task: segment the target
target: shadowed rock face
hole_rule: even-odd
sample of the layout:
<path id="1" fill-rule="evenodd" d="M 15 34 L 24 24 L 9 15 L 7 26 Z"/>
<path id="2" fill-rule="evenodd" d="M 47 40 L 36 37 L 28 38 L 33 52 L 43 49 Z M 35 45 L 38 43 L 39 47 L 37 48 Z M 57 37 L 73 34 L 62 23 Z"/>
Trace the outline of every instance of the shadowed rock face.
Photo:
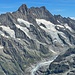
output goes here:
<path id="1" fill-rule="evenodd" d="M 39 7 L 34 8 L 36 7 L 31 7 L 29 10 L 29 11 L 31 15 L 32 16 L 36 18 L 45 19 L 54 23 L 58 23 L 57 22 L 52 14 L 43 6 L 39 8 Z"/>
<path id="2" fill-rule="evenodd" d="M 70 49 L 74 47 L 75 43 L 75 20 L 68 18 L 63 17 L 60 15 L 55 15 L 53 16 L 44 6 L 40 7 L 33 7 L 29 8 L 24 4 L 16 11 L 11 13 L 1 14 L 0 17 L 0 74 L 3 75 L 31 75 L 31 70 L 35 68 L 36 64 L 43 61 L 44 62 L 48 61 L 53 57 L 61 53 L 63 53 L 63 54 L 58 56 L 58 57 L 49 67 L 49 68 L 46 72 L 46 70 L 48 67 L 47 65 L 46 69 L 45 67 L 37 70 L 38 73 L 35 72 L 36 75 L 40 75 L 47 74 L 47 75 L 56 73 L 58 75 L 58 73 L 63 73 L 63 75 L 66 71 L 68 75 L 70 75 L 70 72 L 68 72 L 71 66 L 75 67 L 74 66 L 74 62 L 71 64 L 70 62 L 67 66 L 67 62 L 65 65 L 64 63 L 66 61 L 66 58 L 67 57 L 68 60 L 70 56 L 73 53 L 74 53 L 74 49 Z M 65 52 L 66 50 L 71 51 L 73 50 L 73 52 L 70 52 L 69 51 L 67 55 Z M 64 62 L 61 65 L 61 63 L 59 63 L 59 59 Z M 58 60 L 57 62 L 58 64 L 52 64 L 57 60 Z M 64 57 L 63 56 L 64 53 L 68 56 L 66 56 Z M 54 67 L 58 69 L 56 71 L 54 68 Z M 59 57 L 63 57 L 63 58 L 65 59 L 59 58 Z M 44 73 L 42 73 L 42 69 L 43 70 Z M 74 72 L 74 70 L 71 71 Z M 58 68 L 61 67 L 63 68 Z M 68 55 L 69 53 L 70 55 Z M 45 72 L 44 71 L 45 70 Z"/>

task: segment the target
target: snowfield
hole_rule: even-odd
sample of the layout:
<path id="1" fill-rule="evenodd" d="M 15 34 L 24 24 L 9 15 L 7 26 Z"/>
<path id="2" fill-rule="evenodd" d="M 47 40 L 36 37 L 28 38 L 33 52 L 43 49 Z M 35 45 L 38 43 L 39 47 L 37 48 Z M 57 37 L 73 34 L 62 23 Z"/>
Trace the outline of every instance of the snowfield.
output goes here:
<path id="1" fill-rule="evenodd" d="M 29 26 L 34 24 L 30 23 L 29 22 L 19 18 L 16 20 L 20 23 L 22 23 L 26 25 L 26 27 L 31 27 Z"/>
<path id="2" fill-rule="evenodd" d="M 10 27 L 2 26 L 0 26 L 0 27 L 10 35 L 10 37 L 15 38 L 15 34 L 14 30 L 10 29 Z M 3 36 L 5 36 L 4 33 L 1 32 Z"/>

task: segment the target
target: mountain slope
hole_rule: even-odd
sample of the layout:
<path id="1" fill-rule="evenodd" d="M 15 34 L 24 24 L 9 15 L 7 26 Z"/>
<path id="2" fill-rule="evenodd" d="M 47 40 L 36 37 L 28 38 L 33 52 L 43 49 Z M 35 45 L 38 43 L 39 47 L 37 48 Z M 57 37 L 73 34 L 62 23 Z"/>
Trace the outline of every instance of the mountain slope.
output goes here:
<path id="1" fill-rule="evenodd" d="M 41 62 L 45 62 L 47 60 L 51 60 L 49 59 L 55 56 L 56 56 L 62 52 L 63 52 L 70 48 L 74 47 L 75 43 L 75 20 L 73 20 L 69 18 L 63 18 L 62 16 L 58 15 L 54 15 L 54 16 L 43 6 L 39 8 L 40 7 L 33 7 L 29 8 L 24 4 L 21 6 L 20 6 L 18 10 L 14 12 L 10 13 L 2 14 L 0 16 L 0 74 L 3 75 L 31 75 L 32 68 L 33 69 L 36 65 L 37 63 Z"/>
<path id="2" fill-rule="evenodd" d="M 55 62 L 52 62 L 46 72 L 46 75 L 75 75 L 75 48 L 70 48 L 64 53 L 59 55 L 54 61 Z"/>

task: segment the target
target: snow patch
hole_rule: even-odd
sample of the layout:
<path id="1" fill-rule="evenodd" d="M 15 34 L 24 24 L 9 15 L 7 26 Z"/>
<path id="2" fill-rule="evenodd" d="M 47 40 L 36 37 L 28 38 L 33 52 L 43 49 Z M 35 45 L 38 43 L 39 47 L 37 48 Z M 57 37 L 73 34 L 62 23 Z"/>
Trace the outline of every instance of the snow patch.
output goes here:
<path id="1" fill-rule="evenodd" d="M 57 29 L 60 30 L 58 29 L 63 28 L 63 30 L 65 30 L 64 25 L 56 25 Z"/>
<path id="2" fill-rule="evenodd" d="M 44 19 L 36 19 L 37 24 L 44 30 L 49 33 L 50 33 L 51 36 L 54 41 L 55 37 L 57 40 L 58 41 L 62 43 L 62 42 L 59 37 L 58 34 L 59 30 L 58 32 L 55 28 L 56 25 L 55 25 L 49 21 L 47 21 Z M 46 28 L 42 26 L 40 26 L 41 23 L 45 25 L 46 27 Z"/>
<path id="3" fill-rule="evenodd" d="M 30 31 L 25 27 L 23 27 L 17 24 L 15 24 L 17 28 L 18 28 L 24 32 L 29 38 L 31 38 L 28 33 Z"/>
<path id="4" fill-rule="evenodd" d="M 64 33 L 60 32 L 62 33 L 60 33 L 62 37 L 63 37 L 67 44 L 68 42 L 69 46 L 70 44 L 69 38 L 66 37 Z"/>
<path id="5" fill-rule="evenodd" d="M 72 31 L 72 29 L 69 25 L 68 27 L 68 24 L 63 25 L 66 27 L 64 28 L 70 29 L 68 30 Z"/>
<path id="6" fill-rule="evenodd" d="M 69 31 L 73 31 L 71 27 L 67 24 L 63 24 L 65 25 L 56 25 L 57 27 L 57 29 L 63 28 L 65 31 L 65 28 L 71 30 Z"/>
<path id="7" fill-rule="evenodd" d="M 4 37 L 9 38 L 9 36 L 7 36 L 1 31 L 0 30 L 0 35 L 2 35 Z"/>
<path id="8" fill-rule="evenodd" d="M 45 28 L 43 28 L 41 25 L 40 27 L 44 29 L 46 30 L 47 29 L 47 30 L 56 31 L 54 24 L 49 21 L 47 21 L 44 19 L 36 19 L 37 24 L 40 25 L 41 23 L 45 25 L 47 27 Z"/>
<path id="9" fill-rule="evenodd" d="M 4 48 L 1 44 L 0 47 L 0 49 L 3 49 Z"/>
<path id="10" fill-rule="evenodd" d="M 57 27 L 64 28 L 64 26 L 62 25 L 56 25 Z"/>
<path id="11" fill-rule="evenodd" d="M 43 23 L 44 24 L 49 25 L 50 24 L 54 24 L 52 23 L 51 22 L 44 19 L 36 19 L 36 22 L 39 24 Z"/>
<path id="12" fill-rule="evenodd" d="M 51 48 L 50 51 L 54 53 L 55 54 L 57 53 L 53 50 Z"/>
<path id="13" fill-rule="evenodd" d="M 75 20 L 75 17 L 70 17 L 71 19 Z"/>
<path id="14" fill-rule="evenodd" d="M 58 23 L 61 23 L 59 22 L 61 21 L 57 20 Z"/>
<path id="15" fill-rule="evenodd" d="M 60 25 L 54 25 L 54 24 L 49 21 L 47 21 L 43 19 L 36 19 L 37 24 L 44 30 L 49 33 L 50 33 L 51 36 L 53 40 L 55 39 L 60 43 L 62 44 L 62 42 L 58 35 L 58 33 L 64 37 L 64 38 L 67 42 L 68 44 L 69 42 L 69 40 L 68 39 L 63 32 L 61 32 L 55 29 L 55 26 L 57 26 L 59 28 L 57 29 L 62 28 L 65 30 L 66 29 L 70 29 L 68 30 L 72 31 L 71 27 L 68 26 L 68 24 Z M 40 26 L 41 23 L 45 25 L 46 27 L 46 28 L 42 26 Z"/>
<path id="16" fill-rule="evenodd" d="M 8 33 L 11 37 L 15 38 L 15 34 L 14 30 L 10 29 L 10 27 L 3 26 L 0 26 L 1 27 L 3 28 L 2 29 Z M 2 35 L 4 35 L 3 33 Z"/>
<path id="17" fill-rule="evenodd" d="M 19 38 L 17 38 L 17 40 L 22 40 Z"/>
<path id="18" fill-rule="evenodd" d="M 29 22 L 19 18 L 16 20 L 20 23 L 22 23 L 26 25 L 26 27 L 31 27 L 29 26 L 34 24 L 30 23 Z"/>

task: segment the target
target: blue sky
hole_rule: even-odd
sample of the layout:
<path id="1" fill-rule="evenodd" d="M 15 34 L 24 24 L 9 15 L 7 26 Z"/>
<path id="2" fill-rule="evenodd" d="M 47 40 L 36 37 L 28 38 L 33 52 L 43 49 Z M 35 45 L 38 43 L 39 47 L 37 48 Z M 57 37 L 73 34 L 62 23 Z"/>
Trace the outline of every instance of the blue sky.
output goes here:
<path id="1" fill-rule="evenodd" d="M 26 4 L 28 7 L 29 8 L 33 6 L 36 7 L 45 6 L 53 15 L 56 14 L 56 15 L 59 14 L 63 16 L 64 17 L 75 17 L 75 0 L 0 0 L 0 14 L 7 12 L 9 12 L 16 11 L 22 4 Z"/>

